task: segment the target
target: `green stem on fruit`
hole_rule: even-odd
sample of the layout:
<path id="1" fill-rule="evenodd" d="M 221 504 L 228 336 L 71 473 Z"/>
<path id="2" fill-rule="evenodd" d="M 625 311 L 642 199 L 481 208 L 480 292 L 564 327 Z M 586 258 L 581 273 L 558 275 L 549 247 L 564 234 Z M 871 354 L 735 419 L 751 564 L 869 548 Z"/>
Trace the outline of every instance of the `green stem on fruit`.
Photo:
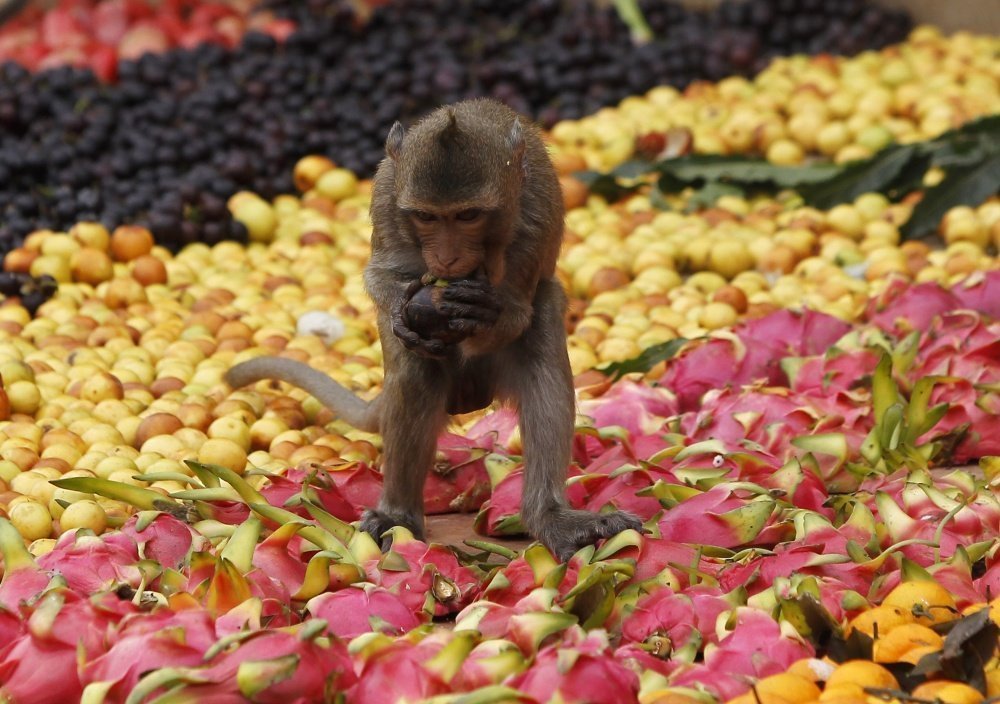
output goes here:
<path id="1" fill-rule="evenodd" d="M 633 42 L 637 44 L 642 44 L 650 42 L 654 35 L 638 5 L 637 0 L 612 0 L 619 17 L 622 21 L 630 30 Z"/>

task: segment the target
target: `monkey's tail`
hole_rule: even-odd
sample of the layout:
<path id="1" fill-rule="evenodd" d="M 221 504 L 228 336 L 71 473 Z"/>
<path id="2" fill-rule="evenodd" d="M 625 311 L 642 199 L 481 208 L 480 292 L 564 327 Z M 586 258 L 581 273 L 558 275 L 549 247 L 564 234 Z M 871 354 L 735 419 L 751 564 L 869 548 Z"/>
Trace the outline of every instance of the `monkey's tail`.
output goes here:
<path id="1" fill-rule="evenodd" d="M 283 381 L 305 390 L 355 428 L 369 432 L 379 432 L 378 409 L 373 403 L 361 399 L 352 392 L 323 373 L 303 363 L 285 358 L 268 356 L 255 358 L 235 365 L 225 375 L 227 383 L 235 389 L 265 379 L 275 379 Z"/>

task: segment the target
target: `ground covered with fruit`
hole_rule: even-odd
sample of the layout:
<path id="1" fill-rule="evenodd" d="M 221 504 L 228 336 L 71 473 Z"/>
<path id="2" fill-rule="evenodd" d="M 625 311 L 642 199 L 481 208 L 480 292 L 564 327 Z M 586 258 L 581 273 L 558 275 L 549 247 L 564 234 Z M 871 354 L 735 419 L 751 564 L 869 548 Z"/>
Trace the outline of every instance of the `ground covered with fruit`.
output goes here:
<path id="1" fill-rule="evenodd" d="M 1000 38 L 964 33 L 948 36 L 858 1 L 752 0 L 701 13 L 658 2 L 618 3 L 623 15 L 588 3 L 394 2 L 213 3 L 65 0 L 0 30 L 0 206 L 0 554 L 0 702 L 593 702 L 789 704 L 978 703 L 1000 696 L 1000 197 Z M 516 414 L 501 407 L 454 418 L 424 490 L 429 514 L 467 513 L 469 538 L 455 546 L 423 542 L 399 528 L 385 554 L 355 522 L 380 494 L 379 438 L 348 427 L 302 391 L 269 382 L 234 391 L 222 379 L 232 364 L 265 353 L 306 361 L 367 398 L 382 387 L 381 349 L 360 275 L 369 254 L 370 176 L 389 123 L 479 93 L 500 97 L 543 123 L 568 207 L 559 276 L 571 296 L 566 321 L 579 413 L 566 494 L 575 508 L 632 510 L 645 523 L 558 563 L 542 545 L 517 543 L 523 462 Z"/>

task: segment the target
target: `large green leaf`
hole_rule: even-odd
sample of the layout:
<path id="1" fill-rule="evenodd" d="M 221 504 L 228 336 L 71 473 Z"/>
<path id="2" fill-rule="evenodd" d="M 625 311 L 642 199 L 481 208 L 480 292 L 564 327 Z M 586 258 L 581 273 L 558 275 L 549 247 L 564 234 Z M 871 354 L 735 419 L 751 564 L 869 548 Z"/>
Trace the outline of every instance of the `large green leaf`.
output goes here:
<path id="1" fill-rule="evenodd" d="M 798 190 L 808 204 L 818 208 L 827 209 L 841 203 L 852 201 L 861 194 L 874 191 L 883 192 L 903 174 L 905 169 L 913 164 L 919 155 L 917 147 L 913 145 L 893 145 L 888 147 L 869 159 L 853 162 L 849 164 L 833 177 L 804 186 Z"/>
<path id="2" fill-rule="evenodd" d="M 840 172 L 842 167 L 827 163 L 804 166 L 782 166 L 773 164 L 764 159 L 747 157 L 706 154 L 695 154 L 662 161 L 658 166 L 661 174 L 686 185 L 698 185 L 709 182 L 722 182 L 745 186 L 775 186 L 779 188 L 788 188 L 825 181 Z"/>
<path id="3" fill-rule="evenodd" d="M 987 156 L 980 163 L 952 168 L 942 182 L 926 191 L 923 198 L 914 208 L 910 218 L 901 229 L 901 235 L 904 240 L 922 238 L 934 235 L 942 218 L 949 209 L 962 205 L 977 206 L 1000 191 L 1000 151 Z"/>
<path id="4" fill-rule="evenodd" d="M 672 358 L 688 340 L 684 338 L 677 338 L 645 349 L 638 357 L 618 362 L 611 363 L 598 368 L 600 372 L 617 379 L 629 373 L 638 372 L 644 373 L 648 371 L 659 362 Z"/>

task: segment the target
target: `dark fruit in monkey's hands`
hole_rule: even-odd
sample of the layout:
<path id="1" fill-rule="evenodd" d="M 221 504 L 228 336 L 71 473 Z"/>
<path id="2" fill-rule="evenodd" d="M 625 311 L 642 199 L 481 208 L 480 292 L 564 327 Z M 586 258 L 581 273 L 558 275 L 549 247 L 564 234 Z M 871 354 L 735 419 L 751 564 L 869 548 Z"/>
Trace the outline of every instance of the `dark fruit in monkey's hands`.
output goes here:
<path id="1" fill-rule="evenodd" d="M 437 280 L 426 284 L 416 291 L 407 303 L 405 309 L 407 321 L 411 330 L 425 339 L 436 339 L 448 344 L 456 344 L 467 337 L 468 333 L 453 330 L 448 327 L 452 316 L 441 311 L 440 307 L 443 302 L 443 293 L 449 282 L 442 280 Z"/>

